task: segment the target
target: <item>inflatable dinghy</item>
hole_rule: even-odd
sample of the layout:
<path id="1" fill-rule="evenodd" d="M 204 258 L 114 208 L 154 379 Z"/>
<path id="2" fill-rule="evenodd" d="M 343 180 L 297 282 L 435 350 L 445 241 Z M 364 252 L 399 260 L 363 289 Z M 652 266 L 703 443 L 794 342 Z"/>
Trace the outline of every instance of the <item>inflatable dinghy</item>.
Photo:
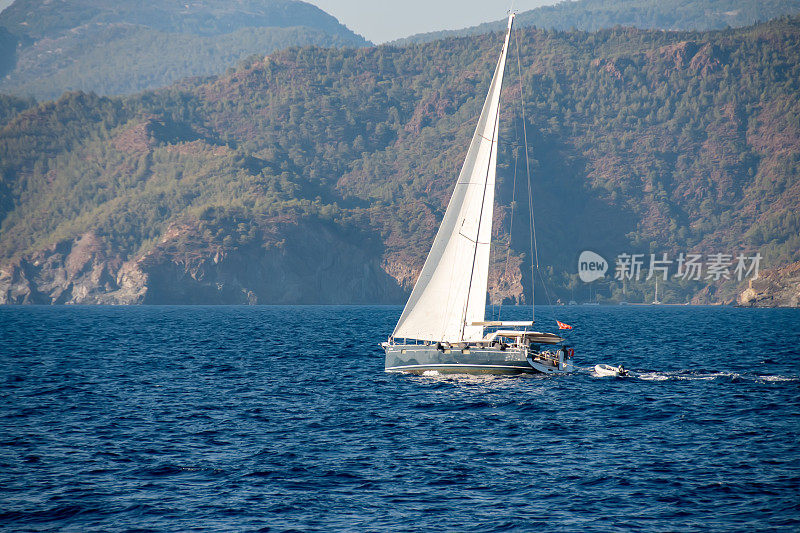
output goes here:
<path id="1" fill-rule="evenodd" d="M 606 364 L 597 364 L 594 368 L 595 373 L 602 377 L 614 376 L 612 377 L 623 377 L 628 375 L 628 371 L 620 365 L 616 367 Z"/>

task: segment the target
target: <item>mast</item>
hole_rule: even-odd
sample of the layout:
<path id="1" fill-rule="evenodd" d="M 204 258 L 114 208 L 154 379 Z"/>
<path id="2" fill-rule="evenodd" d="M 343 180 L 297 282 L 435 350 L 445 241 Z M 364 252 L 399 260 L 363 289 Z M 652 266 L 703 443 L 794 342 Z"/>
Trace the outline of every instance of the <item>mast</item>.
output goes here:
<path id="1" fill-rule="evenodd" d="M 462 168 L 443 219 L 423 268 L 393 334 L 396 337 L 435 341 L 459 342 L 480 340 L 483 336 L 483 325 L 487 292 L 492 220 L 494 201 L 499 125 L 499 105 L 503 78 L 514 15 L 510 14 L 508 24 L 508 30 L 487 96 Z"/>

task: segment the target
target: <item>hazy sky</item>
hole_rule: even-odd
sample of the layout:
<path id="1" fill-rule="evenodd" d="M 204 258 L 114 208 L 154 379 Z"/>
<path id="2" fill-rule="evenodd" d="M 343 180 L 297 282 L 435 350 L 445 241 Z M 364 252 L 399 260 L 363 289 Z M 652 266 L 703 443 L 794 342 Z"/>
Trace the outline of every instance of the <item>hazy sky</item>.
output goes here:
<path id="1" fill-rule="evenodd" d="M 532 9 L 544 5 L 556 4 L 559 0 L 487 0 L 304 0 L 317 6 L 336 17 L 349 28 L 377 44 L 418 33 L 448 29 L 459 29 L 487 22 L 503 19 L 511 5 L 518 12 Z"/>

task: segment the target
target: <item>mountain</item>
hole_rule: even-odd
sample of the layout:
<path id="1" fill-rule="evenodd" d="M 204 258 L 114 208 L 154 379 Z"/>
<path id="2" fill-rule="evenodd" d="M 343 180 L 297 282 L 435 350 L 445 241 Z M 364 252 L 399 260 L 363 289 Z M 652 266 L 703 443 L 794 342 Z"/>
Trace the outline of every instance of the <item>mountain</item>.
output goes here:
<path id="1" fill-rule="evenodd" d="M 402 302 L 416 279 L 445 208 L 489 84 L 502 36 L 488 34 L 413 46 L 352 49 L 294 48 L 250 59 L 217 78 L 184 80 L 169 87 L 122 98 L 70 92 L 56 101 L 38 104 L 12 99 L 3 104 L 7 118 L 0 132 L 0 301 L 38 303 L 304 303 Z M 592 249 L 611 262 L 620 253 L 763 254 L 762 270 L 800 261 L 800 18 L 794 16 L 739 30 L 674 32 L 619 28 L 589 33 L 524 29 L 517 31 L 531 161 L 541 280 L 535 289 L 538 300 L 583 298 L 588 289 L 575 276 L 579 252 Z M 516 65 L 508 70 L 504 94 L 490 291 L 492 301 L 530 302 L 531 288 L 528 209 L 519 107 L 520 85 Z M 740 283 L 706 278 L 662 283 L 658 297 L 665 302 L 727 302 L 735 299 Z M 593 290 L 602 299 L 652 300 L 652 281 L 622 283 L 606 280 Z"/>
<path id="2" fill-rule="evenodd" d="M 705 30 L 747 26 L 781 16 L 800 13 L 800 0 L 766 0 L 755 2 L 748 0 L 563 0 L 559 3 L 519 13 L 516 22 L 519 26 L 562 30 L 575 29 L 589 31 L 624 26 L 651 29 L 678 30 Z M 502 30 L 506 23 L 505 19 L 459 30 L 449 30 L 419 34 L 395 41 L 395 45 L 429 42 L 445 38 L 480 34 Z"/>
<path id="3" fill-rule="evenodd" d="M 19 43 L 19 39 L 4 28 L 0 27 L 0 74 L 7 72 L 13 68 L 17 46 Z"/>
<path id="4" fill-rule="evenodd" d="M 146 0 L 129 4 L 108 0 L 56 0 L 45 2 L 38 0 L 17 0 L 0 14 L 0 50 L 16 50 L 1 55 L 7 62 L 0 64 L 0 92 L 50 99 L 59 96 L 66 90 L 94 91 L 100 94 L 124 94 L 167 85 L 183 77 L 215 74 L 253 54 L 264 54 L 290 46 L 361 47 L 369 43 L 342 25 L 333 17 L 312 5 L 296 0 L 207 0 L 184 3 L 164 0 Z"/>

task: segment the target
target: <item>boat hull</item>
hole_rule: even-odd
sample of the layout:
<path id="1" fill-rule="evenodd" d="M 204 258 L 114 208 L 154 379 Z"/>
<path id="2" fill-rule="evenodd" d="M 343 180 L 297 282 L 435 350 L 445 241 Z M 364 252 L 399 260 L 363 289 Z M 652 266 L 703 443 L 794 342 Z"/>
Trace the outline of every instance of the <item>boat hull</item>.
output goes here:
<path id="1" fill-rule="evenodd" d="M 501 349 L 493 347 L 461 349 L 438 349 L 434 346 L 416 345 L 389 345 L 384 347 L 386 352 L 385 371 L 415 374 L 422 374 L 429 371 L 435 371 L 441 374 L 481 374 L 504 375 L 560 373 L 567 370 L 564 361 L 542 360 L 529 357 L 527 350 L 516 348 Z"/>

